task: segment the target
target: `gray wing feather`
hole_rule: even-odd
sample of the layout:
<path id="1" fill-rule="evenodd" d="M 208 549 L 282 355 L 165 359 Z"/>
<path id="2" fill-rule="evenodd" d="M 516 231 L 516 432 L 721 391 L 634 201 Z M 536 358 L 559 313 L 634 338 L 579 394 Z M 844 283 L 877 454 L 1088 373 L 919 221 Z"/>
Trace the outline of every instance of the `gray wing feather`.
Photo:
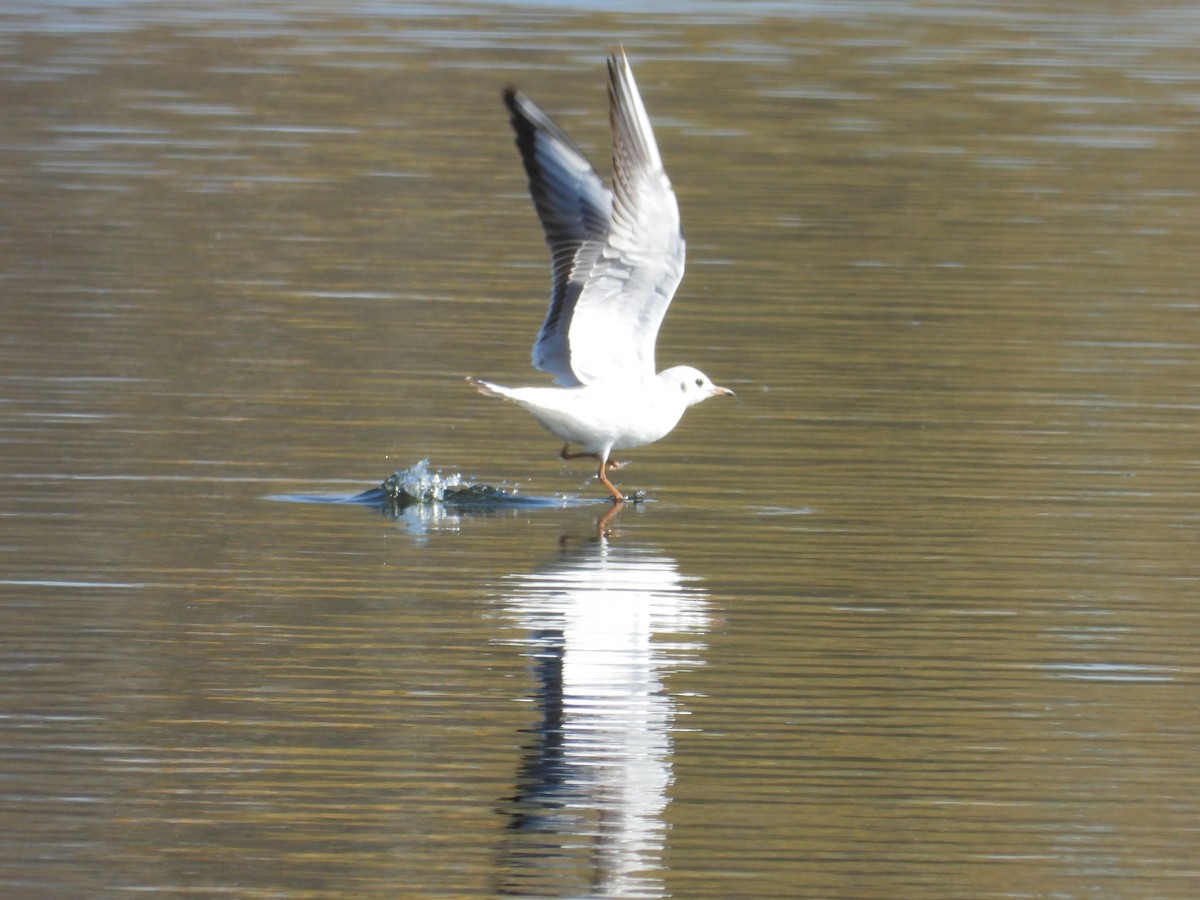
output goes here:
<path id="1" fill-rule="evenodd" d="M 549 311 L 534 347 L 534 366 L 554 375 L 559 384 L 587 384 L 610 377 L 648 377 L 655 373 L 654 350 L 658 329 L 683 274 L 685 254 L 677 201 L 664 170 L 653 133 L 624 52 L 609 57 L 610 124 L 613 136 L 613 177 L 615 193 L 608 191 L 580 151 L 546 115 L 524 96 L 511 90 L 505 94 L 535 203 L 552 254 L 553 284 Z"/>
<path id="2" fill-rule="evenodd" d="M 532 351 L 533 366 L 554 376 L 555 383 L 572 386 L 582 383 L 571 368 L 568 333 L 579 296 L 609 233 L 613 197 L 576 145 L 526 96 L 510 88 L 504 94 L 526 172 L 534 205 L 544 229 L 552 260 L 552 291 L 547 314 Z"/>

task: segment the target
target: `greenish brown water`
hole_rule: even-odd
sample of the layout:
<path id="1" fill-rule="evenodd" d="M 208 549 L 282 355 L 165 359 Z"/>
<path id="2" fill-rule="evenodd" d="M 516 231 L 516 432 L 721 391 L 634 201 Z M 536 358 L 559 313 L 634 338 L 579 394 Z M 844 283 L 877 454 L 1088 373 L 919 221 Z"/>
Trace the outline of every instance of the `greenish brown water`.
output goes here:
<path id="1" fill-rule="evenodd" d="M 1200 267 L 1195 249 L 1200 210 L 1200 15 L 1174 3 L 683 5 L 652 15 L 601 14 L 575 8 L 204 3 L 14 4 L 0 13 L 0 890 L 11 896 L 169 895 L 287 897 L 1194 897 L 1200 882 L 1200 563 Z M 603 55 L 618 41 L 628 50 L 681 203 L 690 267 L 660 337 L 659 364 L 693 363 L 740 396 L 699 406 L 663 443 L 636 452 L 619 480 L 652 500 L 621 512 L 611 541 L 594 540 L 601 502 L 474 513 L 426 507 L 392 518 L 359 506 L 277 502 L 282 494 L 352 494 L 423 458 L 447 472 L 540 497 L 603 497 L 583 464 L 562 465 L 556 444 L 520 413 L 475 395 L 463 375 L 537 383 L 527 357 L 549 285 L 546 255 L 499 95 L 513 81 L 553 114 L 607 172 Z"/>

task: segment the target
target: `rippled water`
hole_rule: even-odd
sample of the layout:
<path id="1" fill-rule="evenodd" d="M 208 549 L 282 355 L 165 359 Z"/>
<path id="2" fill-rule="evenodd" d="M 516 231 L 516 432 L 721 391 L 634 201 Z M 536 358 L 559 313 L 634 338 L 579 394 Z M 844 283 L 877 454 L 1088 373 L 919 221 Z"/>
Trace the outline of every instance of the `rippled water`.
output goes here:
<path id="1" fill-rule="evenodd" d="M 651 14 L 608 13 L 590 6 L 207 3 L 15 3 L 0 14 L 0 894 L 31 897 L 147 893 L 248 896 L 1194 897 L 1200 882 L 1199 506 L 1200 268 L 1194 248 L 1200 212 L 1200 14 L 1175 3 L 673 4 Z M 612 518 L 589 465 L 560 463 L 557 444 L 517 411 L 476 395 L 464 375 L 535 384 L 527 353 L 544 309 L 548 261 L 498 94 L 516 81 L 608 169 L 603 56 L 617 42 L 629 52 L 681 203 L 690 268 L 660 337 L 660 364 L 695 363 L 739 398 L 702 405 L 663 443 L 635 452 L 619 483 L 647 497 Z M 482 491 L 485 502 L 387 502 L 387 478 L 424 460 L 423 478 Z"/>

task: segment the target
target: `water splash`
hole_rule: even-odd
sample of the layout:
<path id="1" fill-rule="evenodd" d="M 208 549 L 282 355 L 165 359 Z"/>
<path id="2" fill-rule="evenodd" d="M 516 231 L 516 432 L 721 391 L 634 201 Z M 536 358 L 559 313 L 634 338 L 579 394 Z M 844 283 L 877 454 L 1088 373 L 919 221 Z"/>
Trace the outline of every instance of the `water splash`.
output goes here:
<path id="1" fill-rule="evenodd" d="M 462 489 L 471 485 L 463 485 L 461 473 L 455 472 L 447 476 L 439 470 L 430 470 L 428 459 L 423 459 L 408 468 L 394 472 L 372 491 L 363 493 L 371 494 L 381 490 L 389 502 L 402 506 L 406 506 L 415 503 L 437 503 L 446 501 L 447 493 L 452 497 Z"/>
<path id="2" fill-rule="evenodd" d="M 441 505 L 458 510 L 485 510 L 548 505 L 559 506 L 564 504 L 566 498 L 539 498 L 522 495 L 514 488 L 504 488 L 481 483 L 465 481 L 459 471 L 445 475 L 439 470 L 430 469 L 429 460 L 424 459 L 407 468 L 393 473 L 376 488 L 356 496 L 354 500 L 358 502 L 383 502 L 386 506 L 401 509 L 414 505 Z"/>
<path id="3" fill-rule="evenodd" d="M 423 459 L 407 468 L 396 471 L 374 488 L 351 495 L 276 495 L 268 499 L 293 502 L 336 503 L 372 506 L 393 517 L 417 515 L 421 518 L 439 517 L 446 512 L 483 514 L 528 508 L 558 508 L 589 503 L 588 499 L 567 496 L 541 497 L 521 494 L 516 488 L 497 486 L 464 480 L 460 472 L 443 473 L 440 469 L 432 469 L 428 459 Z"/>

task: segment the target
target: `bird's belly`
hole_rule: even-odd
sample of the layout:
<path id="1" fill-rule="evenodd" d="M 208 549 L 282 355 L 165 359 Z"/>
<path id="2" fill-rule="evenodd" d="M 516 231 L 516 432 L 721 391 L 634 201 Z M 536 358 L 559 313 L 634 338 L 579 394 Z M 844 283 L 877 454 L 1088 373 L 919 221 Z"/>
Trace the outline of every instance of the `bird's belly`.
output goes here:
<path id="1" fill-rule="evenodd" d="M 550 432 L 587 452 L 600 452 L 606 449 L 629 449 L 655 442 L 670 432 L 678 422 L 681 411 L 664 410 L 640 397 L 610 397 L 599 391 L 582 391 L 573 396 L 564 396 L 559 388 L 555 399 L 565 401 L 552 404 L 522 404 Z"/>
<path id="2" fill-rule="evenodd" d="M 643 422 L 630 422 L 613 438 L 612 449 L 630 449 L 656 442 L 667 435 L 677 423 L 678 419 L 671 421 L 658 420 Z"/>

